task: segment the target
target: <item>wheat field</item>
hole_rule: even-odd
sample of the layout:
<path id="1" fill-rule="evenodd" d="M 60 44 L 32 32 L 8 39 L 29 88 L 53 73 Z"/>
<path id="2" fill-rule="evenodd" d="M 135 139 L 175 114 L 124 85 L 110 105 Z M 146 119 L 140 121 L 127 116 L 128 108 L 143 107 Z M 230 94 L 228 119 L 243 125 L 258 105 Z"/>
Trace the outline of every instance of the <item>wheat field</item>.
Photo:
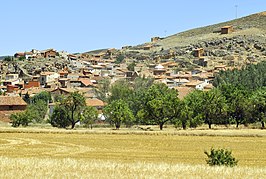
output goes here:
<path id="1" fill-rule="evenodd" d="M 203 131 L 147 132 L 122 130 L 118 131 L 106 130 L 77 130 L 71 131 L 67 130 L 25 129 L 0 129 L 0 159 L 1 163 L 0 168 L 0 178 L 106 178 L 216 178 L 253 178 L 263 178 L 266 174 L 266 137 L 264 131 L 258 130 L 242 130 L 209 130 Z M 234 155 L 239 161 L 238 166 L 233 168 L 221 167 L 210 167 L 206 165 L 204 150 L 208 150 L 212 147 L 224 147 L 232 150 Z"/>

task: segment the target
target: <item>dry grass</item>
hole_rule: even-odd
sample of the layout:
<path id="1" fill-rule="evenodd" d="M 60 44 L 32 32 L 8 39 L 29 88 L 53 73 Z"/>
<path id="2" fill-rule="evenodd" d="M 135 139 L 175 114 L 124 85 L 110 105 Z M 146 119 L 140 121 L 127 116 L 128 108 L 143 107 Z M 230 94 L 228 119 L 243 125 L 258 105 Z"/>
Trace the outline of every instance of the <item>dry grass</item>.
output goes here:
<path id="1" fill-rule="evenodd" d="M 231 178 L 233 173 L 235 178 L 262 178 L 266 173 L 266 169 L 262 168 L 266 166 L 266 131 L 260 130 L 197 130 L 177 131 L 170 128 L 165 131 L 145 131 L 129 130 L 123 129 L 119 131 L 114 131 L 109 129 L 77 130 L 35 129 L 37 128 L 26 129 L 0 128 L 0 149 L 1 157 L 0 178 L 36 178 L 180 178 L 212 178 L 216 177 L 223 178 Z M 214 167 L 208 167 L 205 162 L 204 150 L 208 150 L 212 147 L 225 147 L 233 150 L 233 154 L 239 161 L 239 166 L 235 168 Z"/>
<path id="2" fill-rule="evenodd" d="M 27 158 L 18 158 L 10 159 L 12 158 L 1 157 L 0 178 L 263 178 L 266 174 L 266 168 L 237 167 L 233 168 L 219 167 L 211 167 L 204 165 L 196 165 L 174 164 L 160 163 L 138 162 L 129 163 L 104 160 L 91 160 L 61 159 L 49 159 Z"/>

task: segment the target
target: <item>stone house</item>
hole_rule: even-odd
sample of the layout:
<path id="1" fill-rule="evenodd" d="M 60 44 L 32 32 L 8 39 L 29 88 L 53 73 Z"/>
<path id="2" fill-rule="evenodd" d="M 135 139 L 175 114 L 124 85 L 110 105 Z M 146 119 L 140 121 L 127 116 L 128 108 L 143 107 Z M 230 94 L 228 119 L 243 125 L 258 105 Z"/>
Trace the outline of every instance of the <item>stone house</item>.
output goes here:
<path id="1" fill-rule="evenodd" d="M 91 100 L 91 98 L 87 98 L 86 101 L 86 105 L 89 106 L 95 107 L 98 111 L 100 113 L 102 113 L 102 111 L 104 107 L 106 104 L 101 100 L 96 98 L 92 98 Z"/>
<path id="2" fill-rule="evenodd" d="M 157 76 L 158 75 L 164 75 L 165 74 L 167 70 L 160 64 L 156 66 L 155 67 L 153 70 L 153 75 Z"/>
<path id="3" fill-rule="evenodd" d="M 58 73 L 52 72 L 41 72 L 40 77 L 40 83 L 41 85 L 45 85 L 45 84 L 57 81 L 60 76 Z"/>
<path id="4" fill-rule="evenodd" d="M 53 49 L 48 49 L 44 51 L 43 54 L 44 58 L 55 58 L 57 56 L 57 52 Z"/>
<path id="5" fill-rule="evenodd" d="M 20 112 L 25 110 L 27 106 L 27 104 L 21 97 L 17 96 L 0 96 L 0 119 L 1 121 L 10 122 L 10 118 L 9 120 L 10 115 L 15 113 Z"/>
<path id="6" fill-rule="evenodd" d="M 186 85 L 184 86 L 192 88 L 199 90 L 203 90 L 205 86 L 207 86 L 209 83 L 206 81 L 192 81 L 184 84 Z"/>
<path id="7" fill-rule="evenodd" d="M 204 52 L 204 49 L 202 48 L 197 48 L 199 49 L 195 49 L 193 52 L 193 55 L 198 58 L 201 58 L 199 57 L 203 56 Z"/>
<path id="8" fill-rule="evenodd" d="M 221 34 L 229 34 L 233 32 L 233 26 L 225 26 L 221 27 Z"/>

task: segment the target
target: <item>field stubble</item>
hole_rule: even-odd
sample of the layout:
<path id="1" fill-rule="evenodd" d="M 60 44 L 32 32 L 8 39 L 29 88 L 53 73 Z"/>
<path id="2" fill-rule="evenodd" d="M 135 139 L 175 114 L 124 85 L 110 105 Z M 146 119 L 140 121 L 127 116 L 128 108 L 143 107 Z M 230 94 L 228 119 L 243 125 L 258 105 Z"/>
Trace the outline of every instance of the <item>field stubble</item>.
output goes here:
<path id="1" fill-rule="evenodd" d="M 132 132 L 124 130 L 119 131 L 103 130 L 90 131 L 84 130 L 67 131 L 59 130 L 52 130 L 22 129 L 12 130 L 6 129 L 6 131 L 1 130 L 0 137 L 0 149 L 1 157 L 0 178 L 22 178 L 26 176 L 29 178 L 39 178 L 43 177 L 56 178 L 147 178 L 181 178 L 185 177 L 202 178 L 212 178 L 216 177 L 221 178 L 241 178 L 264 178 L 261 176 L 266 176 L 266 139 L 264 131 L 256 130 L 243 130 L 243 135 L 240 135 L 241 130 L 191 131 L 186 131 L 178 133 L 178 131 L 172 132 L 167 131 L 161 132 L 156 131 L 146 132 Z M 206 157 L 203 152 L 210 149 L 212 147 L 223 147 L 231 149 L 234 155 L 239 161 L 239 166 L 234 168 L 218 167 L 208 167 L 205 161 Z"/>

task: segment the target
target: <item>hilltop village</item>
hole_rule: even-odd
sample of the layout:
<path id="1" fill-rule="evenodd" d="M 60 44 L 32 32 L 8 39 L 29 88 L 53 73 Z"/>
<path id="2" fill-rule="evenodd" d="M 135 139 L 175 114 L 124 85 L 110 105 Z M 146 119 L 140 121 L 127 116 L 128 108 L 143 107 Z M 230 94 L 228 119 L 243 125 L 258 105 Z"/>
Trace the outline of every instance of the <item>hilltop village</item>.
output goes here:
<path id="1" fill-rule="evenodd" d="M 52 96 L 60 94 L 68 94 L 75 91 L 82 91 L 86 98 L 86 104 L 97 108 L 100 114 L 106 103 L 98 98 L 94 91 L 103 80 L 109 80 L 111 84 L 118 80 L 124 79 L 132 82 L 139 77 L 146 77 L 153 78 L 155 82 L 165 83 L 170 88 L 177 89 L 180 100 L 194 90 L 209 90 L 213 88 L 212 81 L 216 73 L 222 70 L 238 68 L 250 63 L 257 63 L 259 58 L 253 54 L 259 54 L 265 57 L 265 49 L 262 43 L 249 38 L 236 35 L 231 35 L 238 32 L 231 26 L 224 26 L 219 30 L 220 40 L 214 40 L 204 41 L 194 44 L 177 48 L 165 48 L 159 45 L 165 38 L 155 37 L 151 38 L 150 42 L 135 47 L 129 46 L 125 46 L 120 49 L 113 48 L 77 54 L 72 54 L 62 51 L 58 51 L 54 49 L 40 50 L 35 49 L 25 52 L 16 52 L 13 57 L 7 57 L 0 62 L 1 78 L 1 105 L 0 118 L 4 121 L 9 121 L 10 114 L 25 109 L 27 104 L 20 99 L 26 95 L 33 96 L 43 91 L 49 91 Z M 48 105 L 51 109 L 56 105 L 52 103 Z M 243 52 L 251 52 L 247 54 Z"/>

